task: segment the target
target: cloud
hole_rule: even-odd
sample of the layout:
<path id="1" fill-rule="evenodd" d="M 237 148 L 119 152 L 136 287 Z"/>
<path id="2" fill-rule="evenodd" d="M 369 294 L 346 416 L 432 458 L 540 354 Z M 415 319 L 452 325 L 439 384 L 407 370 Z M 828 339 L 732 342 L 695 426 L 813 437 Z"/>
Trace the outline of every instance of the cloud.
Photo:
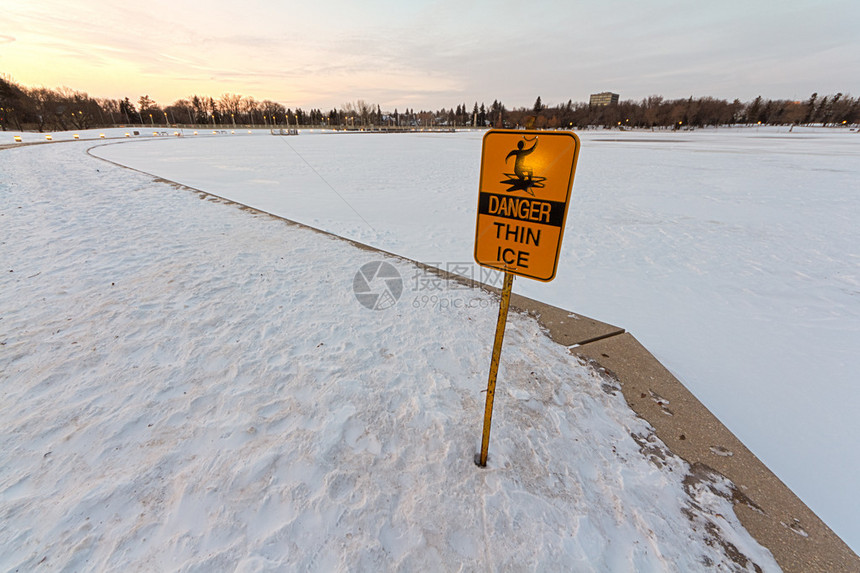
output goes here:
<path id="1" fill-rule="evenodd" d="M 854 26 L 857 0 L 826 0 L 846 16 L 833 23 L 826 19 L 834 12 L 809 2 L 789 1 L 783 11 L 754 5 L 747 0 L 729 0 L 696 8 L 674 0 L 629 5 L 617 0 L 547 1 L 541 10 L 523 8 L 521 0 L 482 0 L 473 4 L 455 0 L 416 0 L 390 11 L 390 0 L 368 0 L 364 3 L 324 0 L 287 7 L 274 3 L 261 14 L 258 10 L 231 11 L 227 0 L 215 0 L 205 12 L 186 0 L 172 0 L 169 17 L 155 9 L 81 0 L 72 12 L 22 2 L 0 36 L 0 47 L 15 42 L 14 57 L 4 55 L 4 69 L 35 84 L 81 82 L 80 87 L 120 93 L 138 91 L 166 101 L 190 93 L 240 93 L 302 106 L 326 106 L 361 97 L 394 106 L 445 107 L 466 101 L 498 99 L 508 105 L 530 105 L 539 94 L 545 103 L 587 100 L 588 94 L 609 89 L 635 99 L 657 93 L 671 98 L 702 94 L 718 97 L 782 97 L 830 88 L 817 86 L 838 83 L 838 91 L 856 91 L 857 42 Z"/>

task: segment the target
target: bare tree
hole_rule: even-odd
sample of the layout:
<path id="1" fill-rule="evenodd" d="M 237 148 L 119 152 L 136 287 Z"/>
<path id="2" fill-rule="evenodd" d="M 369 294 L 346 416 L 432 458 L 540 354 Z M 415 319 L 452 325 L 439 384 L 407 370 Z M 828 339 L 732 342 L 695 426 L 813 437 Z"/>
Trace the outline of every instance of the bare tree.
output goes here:
<path id="1" fill-rule="evenodd" d="M 235 116 L 240 115 L 243 100 L 242 95 L 226 93 L 219 98 L 218 105 L 221 112 L 226 120 L 231 120 L 235 121 Z"/>
<path id="2" fill-rule="evenodd" d="M 268 100 L 264 100 L 260 105 L 260 111 L 262 112 L 264 119 L 264 123 L 270 123 L 276 125 L 285 117 L 286 108 L 281 104 Z"/>

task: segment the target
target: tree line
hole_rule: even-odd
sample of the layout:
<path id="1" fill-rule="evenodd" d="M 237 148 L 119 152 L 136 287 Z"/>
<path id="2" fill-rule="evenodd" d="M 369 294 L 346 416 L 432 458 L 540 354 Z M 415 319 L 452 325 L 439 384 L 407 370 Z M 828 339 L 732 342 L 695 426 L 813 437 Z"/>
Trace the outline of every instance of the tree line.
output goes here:
<path id="1" fill-rule="evenodd" d="M 669 100 L 656 96 L 601 106 L 571 101 L 553 106 L 544 105 L 539 96 L 532 107 L 508 108 L 498 100 L 489 105 L 476 102 L 470 109 L 464 102 L 449 109 L 416 111 L 412 109 L 383 111 L 379 105 L 360 100 L 349 102 L 331 110 L 290 108 L 269 100 L 258 101 L 252 97 L 226 93 L 218 97 L 192 95 L 162 107 L 146 94 L 134 100 L 94 98 L 83 92 L 64 87 L 56 89 L 25 87 L 0 74 L 0 130 L 79 130 L 116 125 L 150 127 L 187 125 L 220 127 L 229 126 L 315 126 L 352 129 L 431 127 L 523 127 L 541 129 L 573 128 L 584 129 L 592 127 L 685 129 L 699 127 L 759 124 L 772 125 L 852 125 L 860 123 L 860 99 L 840 93 L 821 97 L 816 93 L 802 101 L 764 99 L 760 96 L 749 102 L 704 97 Z"/>
<path id="2" fill-rule="evenodd" d="M 839 93 L 821 97 L 814 92 L 807 100 L 801 101 L 764 99 L 760 96 L 749 102 L 731 101 L 710 97 L 688 98 L 668 100 L 660 96 L 651 96 L 638 101 L 629 100 L 610 105 L 597 106 L 569 101 L 565 104 L 552 107 L 543 106 L 539 97 L 531 109 L 520 108 L 510 115 L 517 124 L 542 128 L 572 127 L 576 128 L 605 127 L 667 128 L 676 129 L 738 125 L 852 125 L 860 123 L 860 99 Z"/>

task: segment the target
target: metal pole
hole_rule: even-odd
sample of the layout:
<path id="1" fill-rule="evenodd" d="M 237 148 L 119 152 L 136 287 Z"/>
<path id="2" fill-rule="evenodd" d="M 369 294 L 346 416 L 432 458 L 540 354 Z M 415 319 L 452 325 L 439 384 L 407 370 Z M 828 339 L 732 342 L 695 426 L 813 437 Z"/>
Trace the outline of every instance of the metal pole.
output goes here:
<path id="1" fill-rule="evenodd" d="M 500 306 L 491 361 L 486 399 L 481 450 L 480 454 L 476 458 L 476 464 L 481 467 L 486 467 L 491 423 L 496 381 L 505 329 L 514 275 L 509 272 L 505 272 L 504 282 L 501 297 Z"/>

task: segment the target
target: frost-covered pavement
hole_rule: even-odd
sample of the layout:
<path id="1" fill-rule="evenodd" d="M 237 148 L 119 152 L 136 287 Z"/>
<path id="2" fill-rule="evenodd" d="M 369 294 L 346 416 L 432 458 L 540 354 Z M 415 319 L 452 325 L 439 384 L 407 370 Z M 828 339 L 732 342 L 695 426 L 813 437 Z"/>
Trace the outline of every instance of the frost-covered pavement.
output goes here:
<path id="1" fill-rule="evenodd" d="M 575 361 L 528 317 L 510 317 L 496 403 L 489 468 L 481 470 L 471 462 L 479 440 L 484 390 L 496 307 L 487 293 L 457 290 L 448 295 L 477 303 L 459 309 L 404 306 L 370 312 L 355 300 L 352 284 L 358 267 L 380 256 L 318 233 L 199 196 L 86 156 L 81 142 L 0 151 L 0 548 L 0 569 L 184 571 L 503 569 L 690 571 L 709 567 L 778 569 L 771 557 L 738 525 L 728 500 L 730 483 L 689 478 L 687 465 L 664 450 L 644 421 L 635 417 L 609 379 Z M 407 283 L 419 272 L 407 262 L 389 259 Z"/>

